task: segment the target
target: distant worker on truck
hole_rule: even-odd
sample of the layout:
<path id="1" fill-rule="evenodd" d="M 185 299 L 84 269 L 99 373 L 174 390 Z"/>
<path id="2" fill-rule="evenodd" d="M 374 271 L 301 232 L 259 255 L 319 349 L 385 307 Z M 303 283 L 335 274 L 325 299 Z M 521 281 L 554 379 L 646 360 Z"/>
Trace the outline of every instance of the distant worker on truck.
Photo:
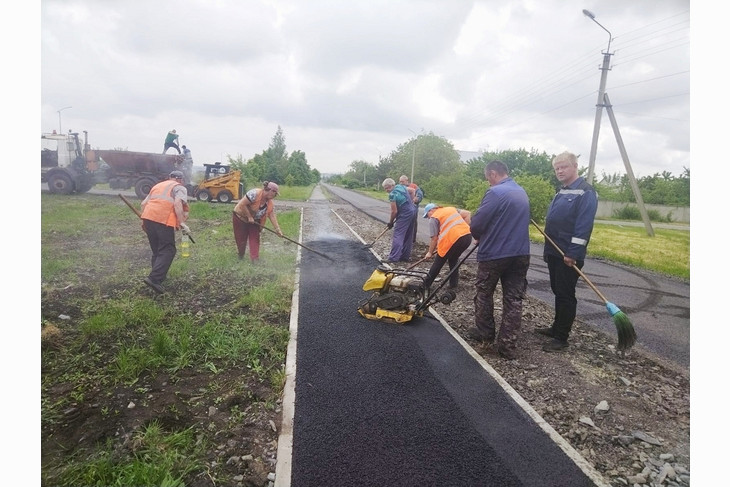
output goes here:
<path id="1" fill-rule="evenodd" d="M 186 147 L 186 145 L 182 145 L 183 161 L 183 171 L 188 182 L 192 181 L 192 171 L 193 161 L 191 153 L 191 150 Z"/>
<path id="2" fill-rule="evenodd" d="M 175 129 L 172 129 L 167 135 L 165 139 L 164 145 L 164 149 L 162 154 L 166 154 L 167 150 L 170 148 L 175 148 L 178 152 L 178 154 L 182 154 L 177 142 L 179 138 L 177 134 Z"/>

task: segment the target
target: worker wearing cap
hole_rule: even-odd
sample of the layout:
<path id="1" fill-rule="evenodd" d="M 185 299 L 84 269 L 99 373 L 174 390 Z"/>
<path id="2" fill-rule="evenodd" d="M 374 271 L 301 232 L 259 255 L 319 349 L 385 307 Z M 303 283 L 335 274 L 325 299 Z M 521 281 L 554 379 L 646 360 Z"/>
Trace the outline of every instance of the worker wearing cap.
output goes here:
<path id="1" fill-rule="evenodd" d="M 448 262 L 449 268 L 452 272 L 449 278 L 449 288 L 456 288 L 459 280 L 459 272 L 457 266 L 459 258 L 464 251 L 468 248 L 472 241 L 469 224 L 471 216 L 470 212 L 466 210 L 460 210 L 453 207 L 442 207 L 433 203 L 428 203 L 424 209 L 423 218 L 430 218 L 429 223 L 430 237 L 429 249 L 423 258 L 428 260 L 435 256 L 426 280 L 426 285 L 430 286 L 435 280 L 445 263 Z"/>
<path id="2" fill-rule="evenodd" d="M 158 183 L 152 187 L 148 195 L 141 203 L 142 211 L 141 215 L 143 228 L 147 235 L 152 253 L 152 268 L 148 276 L 144 279 L 144 283 L 161 295 L 164 291 L 161 284 L 165 279 L 172 262 L 176 254 L 175 235 L 175 230 L 184 226 L 184 222 L 188 219 L 189 211 L 187 200 L 187 190 L 183 182 L 184 176 L 182 172 L 177 170 L 170 173 L 169 179 Z"/>
<path id="3" fill-rule="evenodd" d="M 254 188 L 247 192 L 234 207 L 232 217 L 234 236 L 237 247 L 239 259 L 244 259 L 247 243 L 250 248 L 250 258 L 252 263 L 256 263 L 259 259 L 260 239 L 261 227 L 265 226 L 266 218 L 270 219 L 279 237 L 283 236 L 274 211 L 274 199 L 279 193 L 279 186 L 273 182 L 265 181 L 262 188 Z"/>

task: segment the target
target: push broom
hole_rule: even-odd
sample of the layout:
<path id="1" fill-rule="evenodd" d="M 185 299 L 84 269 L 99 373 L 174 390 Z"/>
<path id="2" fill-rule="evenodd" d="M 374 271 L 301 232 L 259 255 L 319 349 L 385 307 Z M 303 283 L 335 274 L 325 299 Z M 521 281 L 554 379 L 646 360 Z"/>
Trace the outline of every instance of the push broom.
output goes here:
<path id="1" fill-rule="evenodd" d="M 597 288 L 577 266 L 572 267 L 584 280 L 604 303 L 616 326 L 618 337 L 618 341 L 617 350 L 622 351 L 630 349 L 635 344 L 636 338 L 636 334 L 633 325 L 627 315 L 622 311 L 613 303 L 609 302 Z M 531 222 L 551 245 L 565 258 L 564 253 L 550 237 L 536 224 L 532 219 Z"/>

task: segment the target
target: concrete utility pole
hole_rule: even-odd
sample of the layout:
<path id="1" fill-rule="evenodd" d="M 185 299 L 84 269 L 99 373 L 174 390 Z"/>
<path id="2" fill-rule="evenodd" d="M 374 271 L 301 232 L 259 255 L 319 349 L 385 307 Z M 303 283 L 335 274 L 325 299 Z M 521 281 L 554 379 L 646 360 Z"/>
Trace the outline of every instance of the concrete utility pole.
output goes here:
<path id="1" fill-rule="evenodd" d="M 636 200 L 638 208 L 642 217 L 647 233 L 651 238 L 655 235 L 646 209 L 643 200 L 638 184 L 632 170 L 628 156 L 611 106 L 608 94 L 604 94 L 604 99 L 607 112 L 610 121 L 614 132 L 620 153 L 626 169 L 628 178 Z"/>
<path id="2" fill-rule="evenodd" d="M 607 94 L 605 90 L 607 75 L 609 69 L 611 53 L 610 52 L 610 46 L 612 39 L 611 32 L 595 20 L 595 15 L 589 11 L 584 9 L 582 12 L 609 34 L 609 39 L 607 48 L 603 55 L 602 73 L 599 88 L 598 99 L 596 105 L 596 113 L 590 154 L 589 159 L 589 166 L 586 178 L 589 184 L 593 184 L 595 163 L 602 111 L 605 106 L 606 108 L 627 173 L 628 178 L 647 232 L 650 237 L 654 237 L 654 232 L 639 189 L 638 184 L 632 170 L 626 150 Z"/>
<path id="3" fill-rule="evenodd" d="M 608 47 L 604 53 L 603 62 L 601 69 L 602 72 L 599 87 L 596 109 L 593 134 L 589 159 L 589 165 L 586 179 L 591 185 L 593 182 L 596 154 L 601 121 L 607 75 L 610 68 L 610 59 L 612 54 L 610 52 L 610 46 L 612 39 L 611 33 L 603 26 L 595 20 L 595 15 L 589 11 L 584 9 L 583 14 L 587 16 L 609 34 Z"/>
<path id="4" fill-rule="evenodd" d="M 411 131 L 414 135 L 413 149 L 412 156 L 412 163 L 410 181 L 412 183 L 414 182 L 414 178 L 415 158 L 416 146 L 417 136 L 418 136 L 413 130 L 409 129 L 407 130 Z"/>

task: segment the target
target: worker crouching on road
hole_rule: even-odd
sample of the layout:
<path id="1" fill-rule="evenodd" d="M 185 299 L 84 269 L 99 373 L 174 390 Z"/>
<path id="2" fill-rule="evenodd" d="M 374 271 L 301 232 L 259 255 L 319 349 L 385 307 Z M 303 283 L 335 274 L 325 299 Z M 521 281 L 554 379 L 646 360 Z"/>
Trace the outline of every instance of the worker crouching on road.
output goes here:
<path id="1" fill-rule="evenodd" d="M 244 258 L 246 250 L 247 242 L 250 247 L 250 256 L 252 264 L 259 260 L 260 237 L 261 227 L 265 225 L 266 219 L 270 219 L 279 237 L 283 236 L 274 211 L 274 204 L 273 199 L 280 193 L 277 183 L 265 181 L 262 188 L 255 188 L 248 191 L 234 207 L 232 220 L 234 235 L 238 251 L 239 260 Z"/>
<path id="2" fill-rule="evenodd" d="M 495 160 L 486 165 L 484 173 L 490 187 L 485 194 L 479 207 L 472 217 L 470 226 L 473 237 L 478 240 L 475 309 L 476 334 L 472 334 L 472 338 L 492 344 L 496 337 L 493 296 L 497 283 L 501 282 L 503 298 L 502 317 L 497 344 L 497 350 L 500 356 L 511 360 L 517 357 L 517 343 L 521 326 L 522 306 L 527 286 L 527 275 L 530 259 L 529 225 L 530 221 L 530 205 L 526 191 L 510 177 L 508 168 L 503 162 Z"/>
<path id="3" fill-rule="evenodd" d="M 144 283 L 159 294 L 165 293 L 161 285 L 165 279 L 172 262 L 176 254 L 175 230 L 184 227 L 189 215 L 189 207 L 187 201 L 187 190 L 183 183 L 184 177 L 182 171 L 171 171 L 168 180 L 160 182 L 151 188 L 150 192 L 141 204 L 142 211 L 141 215 L 143 228 L 147 235 L 152 253 L 152 268 Z"/>
<path id="4" fill-rule="evenodd" d="M 428 250 L 423 259 L 434 259 L 426 279 L 426 285 L 430 286 L 435 280 L 445 263 L 448 262 L 450 270 L 456 269 L 449 278 L 448 287 L 452 289 L 456 288 L 459 280 L 458 261 L 461 255 L 471 244 L 472 238 L 469 225 L 471 216 L 470 212 L 466 210 L 460 210 L 453 207 L 442 207 L 430 202 L 424 209 L 423 218 L 429 218 L 429 229 L 431 237 Z"/>

